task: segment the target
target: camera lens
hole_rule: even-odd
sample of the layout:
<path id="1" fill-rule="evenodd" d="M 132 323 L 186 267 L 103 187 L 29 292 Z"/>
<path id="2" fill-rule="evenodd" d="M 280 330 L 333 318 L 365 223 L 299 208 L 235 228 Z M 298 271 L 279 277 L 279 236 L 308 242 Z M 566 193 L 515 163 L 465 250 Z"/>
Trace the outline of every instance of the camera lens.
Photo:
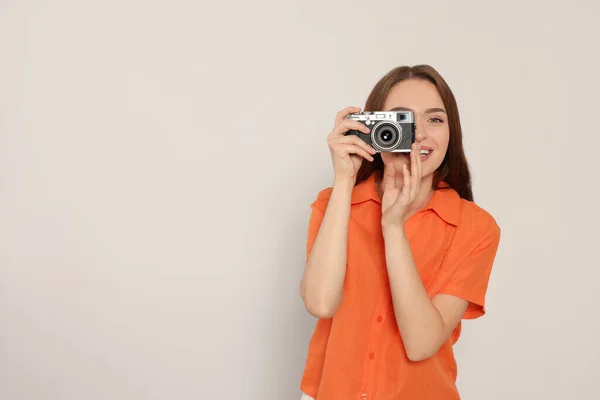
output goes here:
<path id="1" fill-rule="evenodd" d="M 394 148 L 400 140 L 400 134 L 399 130 L 397 126 L 389 123 L 382 123 L 373 130 L 372 137 L 373 144 L 381 150 L 390 150 Z"/>
<path id="2" fill-rule="evenodd" d="M 393 132 L 389 129 L 385 129 L 380 132 L 380 138 L 382 143 L 389 144 L 393 142 L 394 136 Z"/>

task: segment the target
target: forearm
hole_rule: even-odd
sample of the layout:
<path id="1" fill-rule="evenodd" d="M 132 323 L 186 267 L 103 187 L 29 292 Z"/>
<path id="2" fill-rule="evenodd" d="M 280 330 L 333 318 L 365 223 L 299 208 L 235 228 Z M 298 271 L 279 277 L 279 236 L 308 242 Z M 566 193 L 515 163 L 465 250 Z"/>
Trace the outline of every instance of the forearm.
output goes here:
<path id="1" fill-rule="evenodd" d="M 403 227 L 398 224 L 383 228 L 383 234 L 385 242 L 385 254 L 393 304 L 396 320 L 408 357 L 414 361 L 422 360 L 434 354 L 442 344 L 444 339 L 444 323 L 440 313 L 430 299 L 422 283 L 414 261 L 409 243 L 405 235 Z"/>
<path id="2" fill-rule="evenodd" d="M 342 300 L 343 294 L 343 287 L 346 271 L 348 228 L 352 190 L 355 183 L 351 180 L 338 180 L 334 184 L 327 208 L 319 231 L 306 264 L 301 285 L 301 295 L 307 309 L 312 315 L 322 318 L 332 317 Z"/>

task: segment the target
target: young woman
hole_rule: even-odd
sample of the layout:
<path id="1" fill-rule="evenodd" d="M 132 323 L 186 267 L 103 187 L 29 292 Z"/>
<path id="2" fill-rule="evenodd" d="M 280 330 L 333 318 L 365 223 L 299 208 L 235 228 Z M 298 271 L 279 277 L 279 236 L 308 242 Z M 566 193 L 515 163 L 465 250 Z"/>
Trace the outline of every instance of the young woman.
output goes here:
<path id="1" fill-rule="evenodd" d="M 475 319 L 485 314 L 484 302 L 488 281 L 500 238 L 500 229 L 491 215 L 473 202 L 469 170 L 463 149 L 461 127 L 455 98 L 444 79 L 430 65 L 394 68 L 376 84 L 365 105 L 365 111 L 413 110 L 416 123 L 416 140 L 410 154 L 378 153 L 358 137 L 343 134 L 352 129 L 370 133 L 361 123 L 344 118 L 349 114 L 360 111 L 357 107 L 346 108 L 337 114 L 334 127 L 328 138 L 334 169 L 334 185 L 320 192 L 313 203 L 308 231 L 307 258 L 301 285 L 301 296 L 309 313 L 319 319 L 310 342 L 301 387 L 303 399 L 336 400 L 460 399 L 456 384 L 457 369 L 452 347 L 461 333 L 461 319 Z"/>

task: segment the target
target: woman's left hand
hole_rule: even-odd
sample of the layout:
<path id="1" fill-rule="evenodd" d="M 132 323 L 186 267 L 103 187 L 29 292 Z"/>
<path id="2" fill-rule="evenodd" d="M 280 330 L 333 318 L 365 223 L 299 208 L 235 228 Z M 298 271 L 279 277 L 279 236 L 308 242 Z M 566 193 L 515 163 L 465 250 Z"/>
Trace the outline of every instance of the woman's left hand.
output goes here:
<path id="1" fill-rule="evenodd" d="M 400 167 L 393 162 L 385 163 L 384 174 L 384 183 L 382 201 L 382 226 L 387 226 L 394 225 L 403 226 L 408 218 L 408 211 L 419 191 L 422 171 L 422 166 L 420 154 L 420 144 L 413 143 L 410 155 L 410 173 L 406 162 Z"/>

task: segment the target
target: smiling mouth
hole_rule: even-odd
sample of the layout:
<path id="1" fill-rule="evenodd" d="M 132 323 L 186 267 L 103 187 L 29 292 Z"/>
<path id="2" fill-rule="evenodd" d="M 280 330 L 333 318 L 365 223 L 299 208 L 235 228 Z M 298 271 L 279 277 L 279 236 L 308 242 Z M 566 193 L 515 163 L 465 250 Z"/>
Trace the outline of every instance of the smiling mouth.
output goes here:
<path id="1" fill-rule="evenodd" d="M 424 149 L 420 150 L 420 155 L 421 157 L 425 157 L 429 155 L 432 151 L 433 150 L 422 150 Z"/>

